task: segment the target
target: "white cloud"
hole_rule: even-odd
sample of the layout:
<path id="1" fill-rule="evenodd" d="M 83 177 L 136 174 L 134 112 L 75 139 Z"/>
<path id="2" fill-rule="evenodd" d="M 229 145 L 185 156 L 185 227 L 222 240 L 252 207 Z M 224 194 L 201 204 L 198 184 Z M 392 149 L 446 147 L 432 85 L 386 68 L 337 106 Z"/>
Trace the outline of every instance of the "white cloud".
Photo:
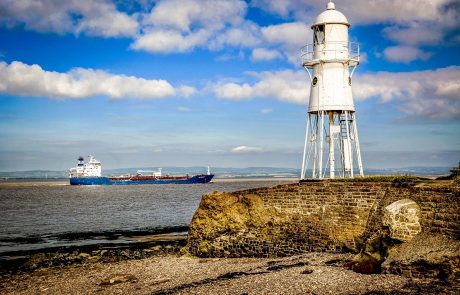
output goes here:
<path id="1" fill-rule="evenodd" d="M 300 64 L 299 51 L 301 47 L 307 44 L 312 42 L 312 31 L 305 23 L 301 22 L 292 22 L 290 23 L 284 23 L 276 25 L 272 25 L 265 27 L 261 28 L 261 32 L 263 37 L 267 43 L 273 46 L 277 46 L 281 48 L 289 61 L 293 64 L 298 65 Z"/>
<path id="2" fill-rule="evenodd" d="M 437 20 L 443 13 L 442 8 L 452 1 L 450 0 L 413 0 L 409 1 L 389 0 L 382 1 L 354 0 L 345 0 L 336 7 L 340 10 L 356 24 L 367 23 L 381 23 L 390 22 L 405 23 L 414 20 L 425 20 L 423 21 Z"/>
<path id="3" fill-rule="evenodd" d="M 164 53 L 179 52 L 185 52 L 200 47 L 215 49 L 220 49 L 226 44 L 233 46 L 238 46 L 257 41 L 252 35 L 251 30 L 253 29 L 257 30 L 257 26 L 244 22 L 244 16 L 246 12 L 247 6 L 244 1 L 206 0 L 169 0 L 167 1 L 158 1 L 149 14 L 145 15 L 142 23 L 143 27 L 142 33 L 139 35 L 131 46 L 133 49 Z"/>
<path id="4" fill-rule="evenodd" d="M 255 48 L 252 52 L 251 59 L 254 61 L 265 61 L 282 58 L 282 56 L 280 52 L 276 50 L 272 50 L 264 48 Z"/>
<path id="5" fill-rule="evenodd" d="M 217 83 L 213 88 L 215 95 L 219 98 L 236 100 L 247 99 L 251 99 L 259 97 L 266 98 L 271 98 L 286 102 L 302 104 L 306 104 L 308 102 L 309 92 L 309 85 L 308 74 L 304 71 L 281 70 L 283 71 L 254 73 L 248 73 L 257 79 L 257 81 L 251 85 L 247 83 L 239 84 L 233 82 L 227 83 Z"/>
<path id="6" fill-rule="evenodd" d="M 182 85 L 178 87 L 178 93 L 182 96 L 187 98 L 192 96 L 196 94 L 197 93 L 197 89 L 194 87 L 189 86 L 185 85 Z"/>
<path id="7" fill-rule="evenodd" d="M 92 1 L 74 0 L 65 1 L 53 0 L 7 0 L 0 2 L 0 25 L 9 26 L 23 25 L 27 29 L 46 32 L 84 34 L 107 37 L 129 37 L 134 40 L 130 48 L 156 53 L 188 52 L 197 48 L 204 48 L 212 50 L 222 50 L 229 47 L 238 48 L 261 48 L 282 54 L 293 64 L 298 64 L 299 47 L 311 42 L 311 32 L 310 25 L 318 14 L 325 10 L 326 2 L 322 0 L 287 0 L 283 1 L 253 0 L 248 2 L 252 6 L 296 21 L 263 27 L 250 21 L 246 16 L 248 1 L 236 0 L 173 0 L 141 1 L 134 5 L 113 0 L 96 0 Z M 381 23 L 388 26 L 383 32 L 386 37 L 400 45 L 413 46 L 438 44 L 447 35 L 459 29 L 459 10 L 453 0 L 423 0 L 401 1 L 397 0 L 379 1 L 357 0 L 344 0 L 337 4 L 337 9 L 345 13 L 353 25 Z M 261 51 L 253 51 L 253 60 L 270 60 L 268 55 L 263 56 Z M 137 12 L 129 14 L 118 8 L 129 6 L 132 13 L 134 6 L 138 7 Z"/>
<path id="8" fill-rule="evenodd" d="M 354 99 L 358 101 L 370 99 L 378 99 L 378 103 L 395 105 L 397 109 L 409 117 L 436 119 L 460 118 L 460 67 L 453 66 L 434 70 L 407 72 L 386 72 L 368 73 L 355 76 L 353 88 Z M 283 102 L 307 105 L 310 93 L 310 85 L 307 73 L 301 70 L 297 71 L 285 70 L 276 72 L 246 73 L 257 80 L 253 83 L 246 83 L 224 82 L 215 84 L 212 88 L 217 98 L 235 100 L 262 98 L 275 99 Z"/>
<path id="9" fill-rule="evenodd" d="M 190 112 L 191 110 L 190 108 L 182 106 L 181 106 L 177 108 L 177 111 L 182 112 Z"/>
<path id="10" fill-rule="evenodd" d="M 222 28 L 228 23 L 236 25 L 243 21 L 243 17 L 246 12 L 247 6 L 244 1 L 207 0 L 206 0 L 161 0 L 156 3 L 149 15 L 144 18 L 144 25 L 152 25 L 156 27 L 162 27 L 171 28 L 183 32 L 189 32 L 193 30 L 193 27 L 205 27 L 214 30 L 218 30 Z"/>
<path id="11" fill-rule="evenodd" d="M 414 117 L 436 119 L 460 118 L 460 67 L 455 66 L 434 70 L 395 73 L 387 72 L 369 73 L 355 77 L 355 83 L 353 87 L 354 98 L 358 100 L 363 100 L 373 98 L 378 98 L 381 103 L 393 103 L 402 112 L 409 117 Z"/>
<path id="12" fill-rule="evenodd" d="M 227 99 L 236 100 L 249 99 L 253 98 L 254 94 L 253 88 L 249 85 L 245 83 L 241 85 L 231 82 L 232 83 L 219 84 L 214 87 L 214 91 L 217 97 Z"/>
<path id="13" fill-rule="evenodd" d="M 263 114 L 268 114 L 273 112 L 273 109 L 268 108 L 264 108 L 259 111 Z"/>
<path id="14" fill-rule="evenodd" d="M 380 1 L 358 0 L 343 0 L 336 3 L 336 9 L 344 13 L 352 24 L 387 23 L 390 22 L 404 23 L 415 20 L 421 20 L 425 21 L 438 20 L 440 16 L 447 13 L 444 8 L 454 1 L 450 0 L 413 0 L 409 1 L 391 0 Z M 291 15 L 297 19 L 310 24 L 317 15 L 326 9 L 327 1 L 321 0 L 311 0 L 307 2 L 304 0 L 288 0 L 282 1 L 260 0 L 253 0 L 252 5 L 269 12 L 285 17 Z M 274 2 L 284 2 L 282 3 L 272 3 Z M 455 8 L 450 8 L 450 10 L 455 10 Z"/>
<path id="15" fill-rule="evenodd" d="M 431 54 L 415 47 L 409 46 L 394 46 L 388 47 L 383 52 L 385 59 L 391 62 L 396 62 L 409 63 L 413 61 L 418 59 L 425 60 L 429 58 Z"/>
<path id="16" fill-rule="evenodd" d="M 294 10 L 297 1 L 284 1 L 262 0 L 252 0 L 251 5 L 281 16 L 286 17 Z"/>
<path id="17" fill-rule="evenodd" d="M 258 61 L 282 58 L 282 51 L 291 63 L 299 65 L 299 48 L 307 43 L 311 42 L 312 31 L 304 22 L 294 22 L 262 27 L 250 21 L 244 19 L 246 12 L 247 4 L 241 1 L 176 0 L 159 1 L 149 15 L 144 16 L 142 33 L 138 35 L 130 48 L 156 53 L 186 52 L 199 48 L 206 48 L 210 50 L 221 50 L 225 48 L 256 48 L 252 55 L 253 60 Z M 268 45 L 262 49 L 261 45 Z"/>
<path id="18" fill-rule="evenodd" d="M 262 150 L 262 149 L 258 147 L 254 147 L 246 146 L 242 145 L 244 146 L 238 146 L 232 149 L 231 152 L 234 153 L 250 153 L 261 152 Z"/>
<path id="19" fill-rule="evenodd" d="M 224 62 L 232 60 L 240 60 L 238 61 L 244 60 L 245 56 L 244 52 L 243 50 L 239 50 L 239 51 L 237 54 L 225 53 L 221 55 L 216 57 L 215 60 Z"/>
<path id="20" fill-rule="evenodd" d="M 111 1 L 105 0 L 84 1 L 74 0 L 69 1 L 49 0 L 40 0 L 36 1 L 24 0 L 16 0 L 14 1 L 0 1 L 0 22 L 8 26 L 15 26 L 24 24 L 25 28 L 42 32 L 69 33 L 85 33 L 91 35 L 110 37 L 121 37 L 119 36 L 131 37 L 135 36 L 139 26 L 135 18 L 117 10 L 116 6 Z"/>
<path id="21" fill-rule="evenodd" d="M 428 26 L 424 23 L 416 22 L 412 22 L 406 25 L 395 25 L 387 27 L 382 31 L 385 37 L 400 44 L 411 45 L 435 45 L 441 41 L 443 37 L 442 28 L 437 25 L 430 25 Z"/>
<path id="22" fill-rule="evenodd" d="M 45 71 L 38 65 L 29 65 L 16 61 L 9 64 L 0 61 L 0 92 L 23 96 L 62 98 L 83 98 L 101 95 L 114 99 L 130 98 L 151 99 L 157 99 L 175 95 L 176 91 L 171 84 L 164 80 L 148 80 L 141 78 L 130 76 L 113 74 L 100 70 L 76 68 L 66 73 L 62 73 L 51 71 Z"/>
<path id="23" fill-rule="evenodd" d="M 389 26 L 383 30 L 384 36 L 400 45 L 406 45 L 417 46 L 421 45 L 438 46 L 447 35 L 460 29 L 460 24 L 458 20 L 460 16 L 460 10 L 454 0 L 417 0 L 405 1 L 395 0 L 379 1 L 357 0 L 344 0 L 336 4 L 337 10 L 342 11 L 352 25 L 382 24 Z M 303 0 L 272 1 L 268 0 L 253 0 L 251 4 L 263 10 L 285 17 L 289 16 L 306 26 L 310 26 L 318 14 L 325 10 L 327 2 L 320 0 L 312 0 L 307 2 Z M 305 43 L 311 43 L 311 35 L 306 39 L 289 37 L 290 40 L 300 40 Z M 283 38 L 284 34 L 273 34 L 273 38 Z M 296 63 L 292 56 L 288 59 L 293 63 Z M 452 42 L 459 42 L 453 38 Z"/>
<path id="24" fill-rule="evenodd" d="M 178 31 L 172 30 L 152 30 L 137 38 L 131 46 L 131 48 L 138 50 L 143 50 L 154 53 L 186 52 L 191 50 L 207 41 L 209 37 L 209 33 L 204 30 L 198 31 L 190 34 L 184 35 Z"/>
<path id="25" fill-rule="evenodd" d="M 220 33 L 208 44 L 208 48 L 212 50 L 220 50 L 226 46 L 246 48 L 251 48 L 260 44 L 262 41 L 260 37 L 260 28 L 257 24 L 247 21 L 235 27 L 231 27 Z"/>
<path id="26" fill-rule="evenodd" d="M 265 27 L 263 27 L 261 31 L 264 37 L 268 42 L 272 44 L 277 44 L 275 43 L 291 46 L 299 47 L 305 44 L 306 42 L 311 40 L 308 36 L 311 36 L 311 30 L 308 25 L 302 22 L 294 22 L 290 23 L 284 23 L 276 25 L 272 25 Z"/>

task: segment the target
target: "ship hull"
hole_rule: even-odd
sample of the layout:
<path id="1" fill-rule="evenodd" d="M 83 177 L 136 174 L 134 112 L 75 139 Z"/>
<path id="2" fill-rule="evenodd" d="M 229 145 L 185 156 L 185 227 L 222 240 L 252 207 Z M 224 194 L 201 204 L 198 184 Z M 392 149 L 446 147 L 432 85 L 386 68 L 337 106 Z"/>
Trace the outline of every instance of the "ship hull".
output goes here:
<path id="1" fill-rule="evenodd" d="M 105 177 L 74 177 L 70 178 L 70 184 L 73 185 L 132 185 L 155 184 L 192 184 L 209 183 L 215 175 L 196 175 L 188 178 L 174 179 L 117 179 Z"/>

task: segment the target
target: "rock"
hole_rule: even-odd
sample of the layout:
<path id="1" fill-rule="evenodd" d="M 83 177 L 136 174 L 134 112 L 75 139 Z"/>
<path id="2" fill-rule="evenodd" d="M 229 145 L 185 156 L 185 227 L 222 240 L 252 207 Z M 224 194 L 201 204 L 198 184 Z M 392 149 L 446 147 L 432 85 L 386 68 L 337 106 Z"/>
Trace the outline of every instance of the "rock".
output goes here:
<path id="1" fill-rule="evenodd" d="M 101 257 L 97 256 L 91 256 L 87 258 L 88 260 L 88 262 L 94 263 L 99 261 L 100 259 L 101 261 Z"/>
<path id="2" fill-rule="evenodd" d="M 115 274 L 103 280 L 99 285 L 103 286 L 107 285 L 111 285 L 121 283 L 129 282 L 134 283 L 138 281 L 138 280 L 135 276 L 128 274 Z"/>
<path id="3" fill-rule="evenodd" d="M 366 274 L 376 274 L 381 272 L 381 262 L 372 256 L 364 253 L 363 253 L 356 256 L 355 257 L 353 261 L 345 263 L 344 266 L 352 270 L 357 273 Z"/>
<path id="4" fill-rule="evenodd" d="M 398 201 L 397 201 L 384 208 L 384 212 L 382 220 L 382 224 L 388 227 L 390 231 L 390 236 L 391 238 L 405 242 L 409 241 L 421 231 L 421 227 L 419 221 L 421 213 L 420 208 L 417 203 L 409 199 L 403 199 Z"/>
<path id="5" fill-rule="evenodd" d="M 300 273 L 305 274 L 309 274 L 313 273 L 313 270 L 309 268 L 307 268 Z"/>
<path id="6" fill-rule="evenodd" d="M 199 207 L 195 213 L 189 228 L 189 251 L 194 255 L 205 257 L 228 256 L 229 252 L 222 246 L 229 244 L 230 237 L 237 236 L 241 234 L 248 234 L 255 229 L 259 236 L 252 236 L 253 239 L 265 240 L 275 238 L 271 233 L 269 237 L 264 237 L 265 229 L 281 223 L 280 215 L 275 208 L 266 209 L 262 200 L 259 196 L 250 194 L 238 195 L 227 193 L 214 192 L 203 196 Z"/>
<path id="7" fill-rule="evenodd" d="M 419 277 L 421 278 L 432 277 L 451 281 L 460 279 L 460 241 L 451 239 L 444 236 L 426 233 L 421 233 L 413 238 L 411 241 L 391 248 L 388 257 L 382 265 L 382 269 L 384 273 L 401 274 L 408 277 Z"/>
<path id="8" fill-rule="evenodd" d="M 47 261 L 48 258 L 46 254 L 44 253 L 39 253 L 32 255 L 28 261 L 24 264 L 24 268 L 29 270 L 33 270 L 38 268 L 46 266 L 48 264 Z"/>
<path id="9" fill-rule="evenodd" d="M 269 218 L 264 209 L 262 200 L 258 196 L 250 195 L 237 196 L 229 193 L 216 193 L 204 195 L 199 207 L 196 212 L 191 225 L 190 231 L 193 235 L 193 230 L 199 228 L 200 233 L 205 235 L 214 234 L 218 232 L 230 232 L 235 233 L 251 225 L 256 226 L 268 223 Z"/>
<path id="10" fill-rule="evenodd" d="M 81 252 L 83 253 L 78 254 L 78 257 L 85 258 L 89 258 L 91 255 L 87 253 Z"/>

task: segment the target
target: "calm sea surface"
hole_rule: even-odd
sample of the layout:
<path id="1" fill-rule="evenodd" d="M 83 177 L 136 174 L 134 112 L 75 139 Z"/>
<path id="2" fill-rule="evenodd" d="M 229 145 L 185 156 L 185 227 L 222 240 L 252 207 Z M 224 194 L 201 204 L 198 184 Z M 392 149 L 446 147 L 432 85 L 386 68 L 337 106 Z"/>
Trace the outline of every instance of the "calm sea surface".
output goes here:
<path id="1" fill-rule="evenodd" d="M 71 186 L 67 185 L 45 186 L 16 186 L 0 188 L 0 254 L 11 251 L 28 250 L 60 246 L 81 245 L 114 241 L 118 243 L 133 241 L 126 237 L 137 235 L 146 235 L 162 233 L 185 232 L 190 222 L 203 194 L 215 191 L 233 191 L 264 186 L 272 186 L 287 182 L 275 181 L 239 181 L 191 185 L 143 185 L 121 186 Z"/>

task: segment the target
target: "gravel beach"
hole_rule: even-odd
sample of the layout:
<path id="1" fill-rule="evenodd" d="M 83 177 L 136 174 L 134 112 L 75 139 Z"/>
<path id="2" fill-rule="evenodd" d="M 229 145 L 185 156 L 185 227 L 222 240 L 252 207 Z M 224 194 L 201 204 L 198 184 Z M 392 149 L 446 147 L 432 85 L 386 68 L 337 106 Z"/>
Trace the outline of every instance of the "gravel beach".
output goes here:
<path id="1" fill-rule="evenodd" d="M 0 294 L 6 294 L 456 294 L 459 286 L 445 285 L 435 281 L 405 278 L 401 276 L 380 274 L 369 275 L 359 274 L 342 267 L 342 264 L 353 257 L 349 254 L 308 253 L 304 255 L 277 259 L 242 258 L 236 259 L 203 259 L 171 255 L 110 263 L 91 263 L 55 268 L 44 268 L 34 272 L 2 276 L 0 283 Z"/>

